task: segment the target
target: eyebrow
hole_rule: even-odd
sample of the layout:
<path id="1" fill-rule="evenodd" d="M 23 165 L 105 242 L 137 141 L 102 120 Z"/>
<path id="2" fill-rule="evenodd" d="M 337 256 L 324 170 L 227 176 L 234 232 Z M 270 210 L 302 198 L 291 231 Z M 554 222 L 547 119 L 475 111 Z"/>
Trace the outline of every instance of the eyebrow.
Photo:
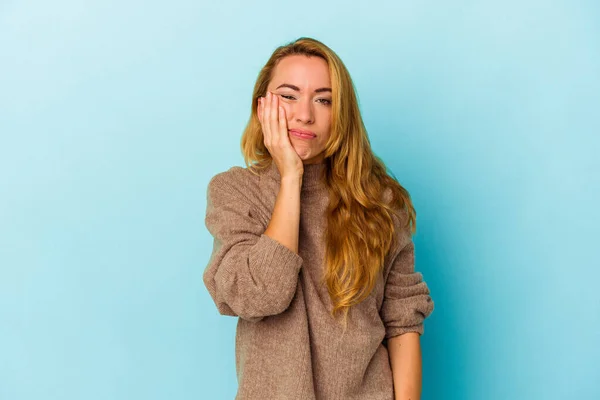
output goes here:
<path id="1" fill-rule="evenodd" d="M 296 86 L 291 84 L 284 83 L 277 87 L 277 89 L 284 87 L 286 87 L 296 91 L 300 91 L 300 88 Z M 332 92 L 331 88 L 323 87 L 324 88 L 319 88 L 314 91 L 315 93 L 328 92 Z"/>

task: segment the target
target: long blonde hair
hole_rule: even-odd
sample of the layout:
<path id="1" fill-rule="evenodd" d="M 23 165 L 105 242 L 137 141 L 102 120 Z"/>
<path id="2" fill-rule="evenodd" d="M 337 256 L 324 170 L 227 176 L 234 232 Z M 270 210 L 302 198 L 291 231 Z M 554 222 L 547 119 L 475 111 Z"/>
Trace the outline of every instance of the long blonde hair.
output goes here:
<path id="1" fill-rule="evenodd" d="M 325 149 L 326 180 L 330 201 L 327 212 L 326 257 L 323 281 L 327 286 L 333 305 L 332 316 L 343 313 L 345 325 L 350 307 L 363 301 L 374 289 L 378 274 L 383 270 L 385 256 L 394 244 L 395 232 L 392 215 L 395 214 L 402 218 L 411 235 L 416 232 L 416 213 L 409 194 L 386 170 L 384 163 L 373 153 L 360 112 L 354 86 L 349 73 L 342 61 L 329 47 L 314 38 L 303 37 L 276 49 L 260 72 L 253 90 L 251 115 L 242 137 L 241 145 L 245 163 L 249 169 L 257 171 L 268 167 L 273 162 L 266 147 L 257 113 L 258 99 L 265 95 L 274 70 L 280 60 L 289 55 L 305 55 L 309 57 L 320 57 L 327 62 L 332 86 L 332 118 L 331 133 Z"/>

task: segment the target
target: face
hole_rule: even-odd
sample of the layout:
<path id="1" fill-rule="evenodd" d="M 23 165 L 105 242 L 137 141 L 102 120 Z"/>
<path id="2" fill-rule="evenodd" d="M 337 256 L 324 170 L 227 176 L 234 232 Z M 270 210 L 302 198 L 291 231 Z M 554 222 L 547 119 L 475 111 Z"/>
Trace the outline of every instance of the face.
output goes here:
<path id="1" fill-rule="evenodd" d="M 323 162 L 325 145 L 330 135 L 331 121 L 331 84 L 327 62 L 319 57 L 310 57 L 302 55 L 292 55 L 281 59 L 275 68 L 267 90 L 279 97 L 279 103 L 285 108 L 290 142 L 305 165 Z M 307 131 L 313 134 L 309 137 L 296 134 L 296 130 Z"/>

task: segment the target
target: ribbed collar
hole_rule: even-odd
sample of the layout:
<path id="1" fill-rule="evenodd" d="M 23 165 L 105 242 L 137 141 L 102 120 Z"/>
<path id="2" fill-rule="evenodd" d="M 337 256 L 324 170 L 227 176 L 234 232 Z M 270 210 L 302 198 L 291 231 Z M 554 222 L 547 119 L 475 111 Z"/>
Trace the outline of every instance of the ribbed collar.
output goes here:
<path id="1" fill-rule="evenodd" d="M 305 164 L 302 180 L 302 191 L 307 192 L 319 189 L 325 188 L 325 172 L 328 165 L 324 162 L 316 164 Z M 275 163 L 273 161 L 266 171 L 267 175 L 271 177 L 280 183 L 281 181 L 281 176 Z"/>

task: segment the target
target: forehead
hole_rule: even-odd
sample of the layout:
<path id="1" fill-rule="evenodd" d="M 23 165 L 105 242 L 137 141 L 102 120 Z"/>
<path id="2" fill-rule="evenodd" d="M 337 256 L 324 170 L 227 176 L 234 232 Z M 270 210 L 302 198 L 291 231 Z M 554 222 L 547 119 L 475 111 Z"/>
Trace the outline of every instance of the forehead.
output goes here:
<path id="1" fill-rule="evenodd" d="M 311 90 L 323 87 L 331 87 L 328 65 L 324 59 L 314 56 L 310 57 L 302 55 L 292 55 L 281 59 L 275 68 L 272 79 L 269 85 L 271 87 L 276 87 L 282 83 L 286 83 L 296 85 L 302 89 Z"/>

